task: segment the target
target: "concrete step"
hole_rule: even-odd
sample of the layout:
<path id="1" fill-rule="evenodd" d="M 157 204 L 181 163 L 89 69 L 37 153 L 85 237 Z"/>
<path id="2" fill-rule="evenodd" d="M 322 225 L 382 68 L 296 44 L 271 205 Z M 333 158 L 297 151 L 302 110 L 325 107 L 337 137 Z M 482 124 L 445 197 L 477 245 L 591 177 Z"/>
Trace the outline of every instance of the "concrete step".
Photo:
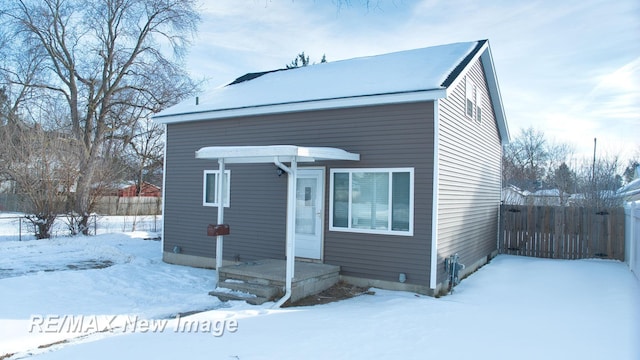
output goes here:
<path id="1" fill-rule="evenodd" d="M 269 299 L 262 297 L 246 295 L 241 295 L 232 293 L 217 291 L 210 291 L 208 295 L 218 297 L 219 300 L 225 302 L 231 300 L 236 300 L 245 301 L 250 304 L 255 305 L 260 305 L 270 300 Z"/>
<path id="2" fill-rule="evenodd" d="M 231 281 L 233 282 L 224 281 L 219 283 L 219 287 L 250 294 L 254 295 L 258 297 L 263 297 L 271 300 L 277 297 L 281 296 L 282 292 L 280 288 L 275 286 L 254 283 L 244 282 L 239 282 Z"/>

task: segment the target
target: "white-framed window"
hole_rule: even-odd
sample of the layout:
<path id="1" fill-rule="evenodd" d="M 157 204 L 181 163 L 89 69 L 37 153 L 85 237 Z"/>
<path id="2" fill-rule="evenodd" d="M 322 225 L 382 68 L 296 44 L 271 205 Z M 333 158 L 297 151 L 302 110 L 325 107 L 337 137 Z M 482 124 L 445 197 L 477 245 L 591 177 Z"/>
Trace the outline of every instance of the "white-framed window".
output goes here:
<path id="1" fill-rule="evenodd" d="M 479 89 L 474 83 L 472 79 L 468 75 L 465 78 L 465 114 L 470 118 L 475 120 L 480 123 L 482 120 L 482 100 L 483 102 L 482 94 Z"/>
<path id="2" fill-rule="evenodd" d="M 413 236 L 414 192 L 414 168 L 364 168 L 362 169 L 331 169 L 330 184 L 330 230 L 337 231 Z"/>
<path id="3" fill-rule="evenodd" d="M 471 80 L 469 76 L 465 76 L 465 112 L 468 117 L 473 119 L 475 114 L 476 102 L 476 87 L 472 80 Z"/>
<path id="4" fill-rule="evenodd" d="M 203 179 L 203 206 L 219 206 L 219 202 L 218 195 L 216 190 L 220 172 L 219 170 L 204 170 Z M 224 207 L 229 207 L 230 191 L 230 170 L 225 170 L 225 188 L 223 189 L 224 203 Z"/>
<path id="5" fill-rule="evenodd" d="M 476 116 L 475 118 L 477 122 L 481 123 L 482 121 L 482 103 L 483 97 L 482 99 L 482 94 L 477 94 L 476 99 L 477 97 L 476 110 Z"/>

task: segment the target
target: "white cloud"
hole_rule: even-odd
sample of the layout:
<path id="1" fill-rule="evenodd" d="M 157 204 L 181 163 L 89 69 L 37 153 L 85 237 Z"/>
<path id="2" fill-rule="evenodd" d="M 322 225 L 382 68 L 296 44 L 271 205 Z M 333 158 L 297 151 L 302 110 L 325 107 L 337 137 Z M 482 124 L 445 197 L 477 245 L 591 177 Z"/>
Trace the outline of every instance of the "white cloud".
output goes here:
<path id="1" fill-rule="evenodd" d="M 440 1 L 379 0 L 375 1 L 353 0 L 350 6 L 337 7 L 338 1 L 296 0 L 257 0 L 251 1 L 217 0 L 206 3 L 199 37 L 188 63 L 194 75 L 211 77 L 210 85 L 215 86 L 249 72 L 268 70 L 282 67 L 302 51 L 318 62 L 324 53 L 330 61 L 460 41 L 490 39 L 510 129 L 515 136 L 521 128 L 533 126 L 558 139 L 573 143 L 580 149 L 589 149 L 596 135 L 604 143 L 615 143 L 630 147 L 638 147 L 640 103 L 639 77 L 640 57 L 640 3 L 636 0 L 621 0 L 614 2 L 599 0 L 543 0 L 524 2 L 502 0 L 478 3 L 454 0 Z"/>

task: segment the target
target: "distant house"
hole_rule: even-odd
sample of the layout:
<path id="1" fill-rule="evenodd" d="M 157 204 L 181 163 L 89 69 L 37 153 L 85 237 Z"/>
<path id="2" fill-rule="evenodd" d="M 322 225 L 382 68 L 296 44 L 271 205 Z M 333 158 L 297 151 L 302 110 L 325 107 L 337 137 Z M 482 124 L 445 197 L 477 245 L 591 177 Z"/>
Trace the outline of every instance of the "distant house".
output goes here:
<path id="1" fill-rule="evenodd" d="M 498 210 L 501 199 L 501 150 L 510 138 L 488 40 L 431 47 L 285 70 L 249 74 L 194 101 L 186 101 L 155 115 L 155 121 L 165 124 L 167 137 L 165 158 L 163 256 L 165 262 L 202 267 L 216 266 L 216 239 L 207 236 L 207 224 L 214 224 L 222 212 L 230 230 L 220 251 L 225 264 L 285 258 L 287 244 L 295 245 L 295 257 L 308 261 L 340 266 L 340 276 L 346 281 L 393 289 L 405 289 L 433 295 L 448 283 L 444 262 L 455 253 L 470 272 L 496 254 Z"/>
<path id="2" fill-rule="evenodd" d="M 527 198 L 531 193 L 525 190 L 521 190 L 521 189 L 513 185 L 508 185 L 502 189 L 501 198 L 501 203 L 511 205 L 523 205 L 527 204 Z"/>
<path id="3" fill-rule="evenodd" d="M 636 170 L 635 179 L 619 189 L 616 194 L 617 196 L 621 198 L 626 202 L 632 202 L 640 200 L 640 167 L 637 167 Z"/>
<path id="4" fill-rule="evenodd" d="M 162 195 L 161 188 L 155 185 L 145 182 L 144 181 L 140 187 L 140 191 L 138 191 L 138 187 L 137 183 L 133 182 L 128 182 L 120 185 L 116 191 L 118 197 L 134 197 L 138 196 L 153 197 L 161 197 Z"/>
<path id="5" fill-rule="evenodd" d="M 541 189 L 527 195 L 527 204 L 537 206 L 567 206 L 572 195 L 561 191 L 558 189 Z"/>

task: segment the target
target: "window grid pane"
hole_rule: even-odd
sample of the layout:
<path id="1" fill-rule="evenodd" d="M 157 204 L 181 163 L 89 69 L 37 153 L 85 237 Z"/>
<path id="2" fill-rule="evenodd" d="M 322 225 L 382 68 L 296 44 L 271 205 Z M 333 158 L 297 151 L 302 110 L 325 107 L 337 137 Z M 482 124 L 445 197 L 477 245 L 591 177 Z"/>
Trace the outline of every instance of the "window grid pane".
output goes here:
<path id="1" fill-rule="evenodd" d="M 349 201 L 350 200 L 349 191 L 350 187 L 349 182 L 349 173 L 338 173 L 334 173 L 333 214 L 333 226 L 348 228 L 349 226 L 349 210 L 350 206 Z"/>
<path id="2" fill-rule="evenodd" d="M 219 178 L 219 171 L 211 170 L 205 170 L 204 174 L 203 195 L 203 206 L 218 206 L 219 202 L 218 196 L 217 189 Z M 230 187 L 230 170 L 225 170 L 225 182 L 223 191 L 224 205 L 225 207 L 229 207 Z"/>
<path id="3" fill-rule="evenodd" d="M 216 199 L 217 177 L 215 173 L 209 173 L 207 174 L 206 175 L 206 192 L 205 201 L 208 203 L 216 203 Z"/>
<path id="4" fill-rule="evenodd" d="M 352 202 L 351 211 L 352 209 L 351 222 L 352 228 L 366 229 L 389 230 L 388 218 L 389 206 L 389 173 L 385 172 L 353 172 L 352 177 L 351 196 Z"/>
<path id="5" fill-rule="evenodd" d="M 399 231 L 409 231 L 410 215 L 410 174 L 407 172 L 398 172 L 393 173 L 392 184 L 392 210 L 391 214 L 392 218 L 392 230 Z"/>

